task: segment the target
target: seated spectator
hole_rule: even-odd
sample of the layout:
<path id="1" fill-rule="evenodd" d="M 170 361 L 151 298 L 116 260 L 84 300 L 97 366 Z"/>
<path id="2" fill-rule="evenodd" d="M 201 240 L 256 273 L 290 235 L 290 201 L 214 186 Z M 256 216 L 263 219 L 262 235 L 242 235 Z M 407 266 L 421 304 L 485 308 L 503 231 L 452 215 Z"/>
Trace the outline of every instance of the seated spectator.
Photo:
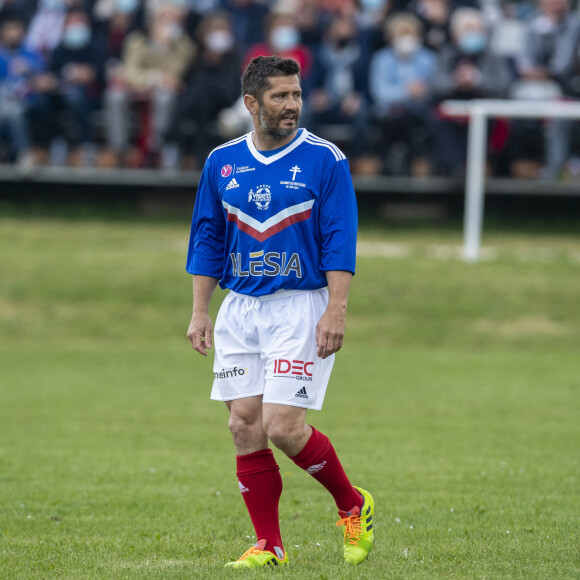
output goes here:
<path id="1" fill-rule="evenodd" d="M 125 164 L 131 133 L 131 107 L 133 103 L 141 103 L 142 121 L 141 131 L 147 132 L 142 137 L 142 150 L 148 158 L 144 162 L 154 165 L 156 156 L 160 153 L 165 144 L 164 138 L 167 133 L 178 102 L 178 97 L 183 89 L 183 76 L 193 61 L 196 53 L 196 46 L 185 33 L 184 24 L 185 11 L 170 4 L 158 4 L 149 15 L 147 32 L 135 31 L 127 37 L 124 45 L 120 71 L 110 79 L 105 96 L 105 120 L 108 146 L 114 152 L 117 164 Z"/>
<path id="2" fill-rule="evenodd" d="M 98 27 L 98 33 L 102 41 L 106 55 L 107 75 L 117 74 L 122 56 L 123 47 L 128 33 L 135 31 L 138 27 L 138 22 L 141 17 L 138 0 L 112 0 L 110 15 L 106 20 L 102 20 Z"/>
<path id="3" fill-rule="evenodd" d="M 317 3 L 310 0 L 295 0 L 296 10 L 294 11 L 295 17 L 295 22 L 300 33 L 302 43 L 314 52 L 320 43 L 322 38 L 322 34 L 330 19 L 329 15 L 322 13 Z"/>
<path id="4" fill-rule="evenodd" d="M 50 141 L 50 163 L 59 165 L 67 162 L 69 146 L 81 146 L 83 165 L 94 165 L 96 154 L 94 139 L 92 114 L 97 108 L 104 82 L 104 53 L 99 43 L 93 36 L 89 16 L 84 10 L 73 9 L 66 16 L 61 42 L 56 48 L 50 58 L 49 73 L 39 80 L 39 86 L 44 93 L 46 115 L 43 123 L 44 131 Z"/>
<path id="5" fill-rule="evenodd" d="M 330 22 L 324 35 L 323 40 L 315 55 L 314 65 L 304 103 L 303 124 L 313 132 L 318 133 L 324 124 L 339 124 L 351 129 L 346 148 L 349 156 L 354 159 L 360 155 L 364 140 L 368 110 L 366 94 L 367 86 L 367 60 L 358 41 L 358 32 L 355 20 L 352 16 L 339 16 Z"/>
<path id="6" fill-rule="evenodd" d="M 262 0 L 224 0 L 219 8 L 226 8 L 231 15 L 236 43 L 240 54 L 245 54 L 250 47 L 263 41 L 263 29 L 262 24 L 269 11 L 269 3 Z M 198 0 L 197 3 L 202 4 L 208 0 Z"/>
<path id="7" fill-rule="evenodd" d="M 517 86 L 517 92 L 512 95 L 521 98 L 531 97 L 554 98 L 559 96 L 578 97 L 569 82 L 572 77 L 580 43 L 580 21 L 577 16 L 571 12 L 568 0 L 541 0 L 538 14 L 529 24 L 526 37 L 526 48 L 519 62 L 519 72 L 522 79 Z M 570 153 L 571 139 L 575 121 L 563 119 L 555 119 L 547 122 L 545 126 L 545 166 L 541 175 L 546 179 L 555 179 L 562 169 Z"/>
<path id="8" fill-rule="evenodd" d="M 285 58 L 291 58 L 297 61 L 301 69 L 301 76 L 302 80 L 307 80 L 312 64 L 312 53 L 301 41 L 300 33 L 295 24 L 295 19 L 293 14 L 289 13 L 272 13 L 266 19 L 265 23 L 266 27 L 265 42 L 256 44 L 251 47 L 244 60 L 244 67 L 254 58 L 258 56 L 276 55 Z"/>
<path id="9" fill-rule="evenodd" d="M 356 13 L 357 22 L 362 34 L 362 41 L 366 52 L 371 53 L 383 47 L 384 27 L 384 22 L 391 4 L 389 0 L 360 0 L 358 3 L 358 10 Z"/>
<path id="10" fill-rule="evenodd" d="M 411 0 L 406 8 L 419 18 L 423 26 L 425 45 L 432 50 L 437 51 L 445 44 L 450 42 L 449 24 L 453 7 L 450 0 Z"/>
<path id="11" fill-rule="evenodd" d="M 390 46 L 377 51 L 371 59 L 369 74 L 369 87 L 373 104 L 374 116 L 378 121 L 382 130 L 382 144 L 386 152 L 385 172 L 392 174 L 409 174 L 412 163 L 423 168 L 412 171 L 412 173 L 424 173 L 429 171 L 432 142 L 432 118 L 430 100 L 437 64 L 436 55 L 422 45 L 421 23 L 414 15 L 400 12 L 393 15 L 385 23 L 385 40 L 390 42 Z"/>
<path id="12" fill-rule="evenodd" d="M 182 150 L 193 152 L 199 167 L 203 164 L 210 151 L 223 141 L 217 130 L 216 122 L 220 112 L 235 103 L 240 93 L 239 75 L 240 61 L 235 50 L 235 39 L 231 21 L 227 13 L 213 13 L 200 22 L 197 35 L 199 42 L 200 54 L 186 78 L 186 89 L 180 97 L 170 132 L 171 139 L 180 143 Z M 167 169 L 177 166 L 177 158 L 165 157 L 161 162 Z M 189 136 L 185 133 L 189 127 Z"/>
<path id="13" fill-rule="evenodd" d="M 453 13 L 460 8 L 467 7 L 478 8 L 479 4 L 478 0 L 410 0 L 405 9 L 416 15 L 420 20 L 423 25 L 424 33 L 425 45 L 435 51 L 439 51 L 440 48 L 451 41 L 450 23 Z"/>
<path id="14" fill-rule="evenodd" d="M 44 69 L 44 63 L 39 55 L 23 47 L 23 41 L 25 34 L 25 23 L 14 13 L 5 17 L 0 24 L 0 135 L 7 134 L 9 149 L 9 159 L 14 157 L 23 168 L 33 165 L 32 140 L 30 126 L 30 118 L 34 113 L 33 109 L 37 102 L 37 96 L 35 92 L 35 82 L 38 76 Z"/>
<path id="15" fill-rule="evenodd" d="M 504 59 L 489 51 L 486 25 L 481 11 L 471 8 L 459 8 L 453 14 L 450 25 L 451 29 L 452 43 L 443 46 L 439 54 L 438 71 L 434 85 L 435 97 L 440 101 L 447 99 L 500 98 L 505 97 L 511 79 L 508 65 Z M 446 175 L 463 175 L 467 144 L 467 121 L 441 118 L 437 126 L 436 135 L 436 152 L 438 171 Z"/>
<path id="16" fill-rule="evenodd" d="M 128 33 L 141 28 L 141 26 L 144 16 L 144 10 L 139 0 L 106 0 L 106 5 L 100 0 L 95 5 L 93 11 L 93 15 L 95 19 L 95 31 L 104 41 L 106 48 L 108 59 L 120 60 L 123 46 L 125 38 Z"/>

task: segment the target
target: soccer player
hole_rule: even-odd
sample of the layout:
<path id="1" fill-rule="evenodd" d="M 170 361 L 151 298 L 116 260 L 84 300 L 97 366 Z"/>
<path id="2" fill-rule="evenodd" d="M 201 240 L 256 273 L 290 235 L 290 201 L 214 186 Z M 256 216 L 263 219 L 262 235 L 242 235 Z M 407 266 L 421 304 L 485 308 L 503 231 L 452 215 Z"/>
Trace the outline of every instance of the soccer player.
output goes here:
<path id="1" fill-rule="evenodd" d="M 207 310 L 216 285 L 229 289 L 216 320 L 212 399 L 224 402 L 229 410 L 229 426 L 235 444 L 239 487 L 255 529 L 257 543 L 228 567 L 249 568 L 289 564 L 281 537 L 278 509 L 283 483 L 268 440 L 327 489 L 335 500 L 340 518 L 337 525 L 344 525 L 344 560 L 353 565 L 364 561 L 373 547 L 373 499 L 368 492 L 351 484 L 328 437 L 304 422 L 307 409 L 321 409 L 336 352 L 342 347 L 349 287 L 354 270 L 357 223 L 356 201 L 346 156 L 334 145 L 298 127 L 302 104 L 299 66 L 294 60 L 271 56 L 252 59 L 241 76 L 244 102 L 253 119 L 254 131 L 214 149 L 204 165 L 195 203 L 186 270 L 193 275 L 193 314 L 187 335 L 194 349 L 205 357 L 212 346 L 213 327 Z"/>

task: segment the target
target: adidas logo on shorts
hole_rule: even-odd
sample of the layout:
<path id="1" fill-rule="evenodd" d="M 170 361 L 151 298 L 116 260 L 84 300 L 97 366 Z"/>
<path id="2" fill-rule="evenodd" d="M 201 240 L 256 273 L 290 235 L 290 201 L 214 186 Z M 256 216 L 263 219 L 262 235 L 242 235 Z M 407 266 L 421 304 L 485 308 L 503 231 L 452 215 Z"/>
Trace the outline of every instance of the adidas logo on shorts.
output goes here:
<path id="1" fill-rule="evenodd" d="M 226 191 L 235 188 L 239 187 L 239 185 L 236 179 L 234 177 L 228 184 L 226 187 Z"/>
<path id="2" fill-rule="evenodd" d="M 295 395 L 295 397 L 299 398 L 303 398 L 308 399 L 307 390 L 306 392 L 306 387 L 302 387 Z"/>

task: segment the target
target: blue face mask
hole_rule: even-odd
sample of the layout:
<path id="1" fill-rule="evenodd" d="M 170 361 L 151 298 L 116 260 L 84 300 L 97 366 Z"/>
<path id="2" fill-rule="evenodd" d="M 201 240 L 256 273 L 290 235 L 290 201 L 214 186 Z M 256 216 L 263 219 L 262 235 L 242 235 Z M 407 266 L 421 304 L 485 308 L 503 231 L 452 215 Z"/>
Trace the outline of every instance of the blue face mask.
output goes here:
<path id="1" fill-rule="evenodd" d="M 385 0 L 361 0 L 361 5 L 364 10 L 377 10 L 383 8 L 384 4 L 385 4 Z"/>
<path id="2" fill-rule="evenodd" d="M 116 0 L 116 4 L 115 7 L 117 12 L 125 14 L 130 14 L 134 13 L 137 9 L 139 5 L 139 0 Z"/>
<path id="3" fill-rule="evenodd" d="M 80 49 L 86 47 L 89 43 L 91 39 L 91 31 L 88 26 L 81 24 L 72 24 L 65 29 L 63 36 L 63 42 L 66 47 L 70 49 Z"/>
<path id="4" fill-rule="evenodd" d="M 483 51 L 487 45 L 487 38 L 482 32 L 467 32 L 460 36 L 458 44 L 462 52 L 469 55 L 477 54 Z"/>
<path id="5" fill-rule="evenodd" d="M 281 26 L 274 29 L 271 34 L 271 42 L 275 50 L 283 52 L 294 48 L 300 43 L 300 35 L 297 29 L 290 26 Z"/>

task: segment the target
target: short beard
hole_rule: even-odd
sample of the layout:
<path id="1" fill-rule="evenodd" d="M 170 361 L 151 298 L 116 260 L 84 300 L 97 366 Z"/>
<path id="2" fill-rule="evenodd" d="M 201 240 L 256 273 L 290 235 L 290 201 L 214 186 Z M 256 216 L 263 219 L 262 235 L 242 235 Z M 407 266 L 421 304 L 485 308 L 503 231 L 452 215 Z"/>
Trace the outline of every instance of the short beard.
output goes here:
<path id="1" fill-rule="evenodd" d="M 268 120 L 265 115 L 263 106 L 261 106 L 259 110 L 259 120 L 260 128 L 265 136 L 277 141 L 293 136 L 298 132 L 298 126 L 291 128 L 286 129 L 271 125 L 267 123 L 272 119 L 268 118 Z M 298 118 L 295 120 L 298 121 Z"/>

